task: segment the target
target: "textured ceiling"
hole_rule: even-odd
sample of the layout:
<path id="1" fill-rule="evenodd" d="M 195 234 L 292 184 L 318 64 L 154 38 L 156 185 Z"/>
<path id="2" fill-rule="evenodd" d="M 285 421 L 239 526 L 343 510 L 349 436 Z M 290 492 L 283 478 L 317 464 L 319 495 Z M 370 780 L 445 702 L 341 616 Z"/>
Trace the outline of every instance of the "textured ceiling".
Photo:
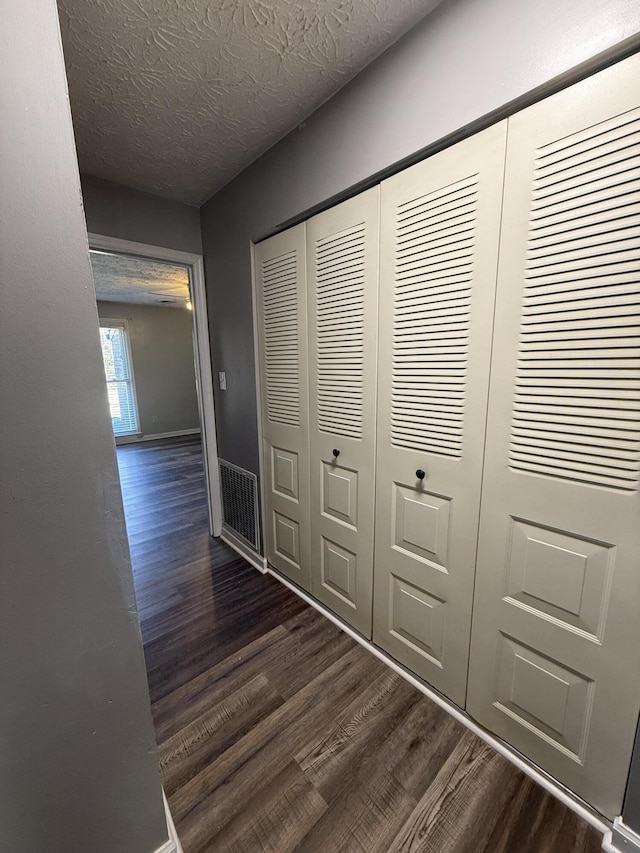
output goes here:
<path id="1" fill-rule="evenodd" d="M 189 279 L 187 267 L 121 255 L 99 252 L 91 250 L 90 254 L 97 300 L 149 304 L 165 307 L 185 307 L 189 297 Z"/>
<path id="2" fill-rule="evenodd" d="M 75 131 L 81 172 L 199 205 L 300 122 L 441 1 L 435 0 L 166 0 L 58 0 Z"/>

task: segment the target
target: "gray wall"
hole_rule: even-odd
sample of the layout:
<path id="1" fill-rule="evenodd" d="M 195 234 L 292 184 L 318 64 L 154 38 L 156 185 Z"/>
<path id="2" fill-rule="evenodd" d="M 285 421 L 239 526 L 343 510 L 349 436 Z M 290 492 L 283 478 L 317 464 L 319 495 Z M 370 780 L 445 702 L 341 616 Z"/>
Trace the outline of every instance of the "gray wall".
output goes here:
<path id="1" fill-rule="evenodd" d="M 192 314 L 185 309 L 98 301 L 98 313 L 101 318 L 128 320 L 131 350 L 141 431 L 144 435 L 200 428 L 192 338 Z M 155 414 L 158 418 L 157 422 L 152 421 Z"/>
<path id="2" fill-rule="evenodd" d="M 0 114 L 3 120 L 0 147 L 0 397 L 0 562 L 0 850 L 14 853 L 151 853 L 167 838 L 147 688 L 97 330 L 97 320 L 55 0 L 3 0 L 0 33 Z"/>
<path id="3" fill-rule="evenodd" d="M 640 4 L 635 0 L 535 0 L 447 0 L 309 119 L 303 129 L 294 131 L 201 208 L 211 327 L 212 354 L 215 370 L 227 371 L 227 392 L 216 391 L 216 412 L 220 456 L 257 473 L 258 465 L 249 243 L 281 223 L 318 204 L 576 66 L 640 30 Z"/>
<path id="4" fill-rule="evenodd" d="M 258 452 L 251 295 L 250 241 L 407 157 L 640 32 L 640 4 L 635 0 L 479 0 L 447 0 L 312 116 L 303 128 L 290 134 L 209 201 L 201 210 L 214 371 L 226 370 L 228 391 L 215 390 L 219 455 L 258 474 Z M 640 743 L 630 779 L 624 814 L 626 821 L 640 833 Z"/>
<path id="5" fill-rule="evenodd" d="M 623 809 L 623 815 L 625 823 L 640 835 L 640 724 L 636 734 L 634 751 L 631 766 L 628 784 Z"/>
<path id="6" fill-rule="evenodd" d="M 160 198 L 152 194 L 133 189 L 88 175 L 81 175 L 81 181 L 88 232 L 202 255 L 199 209 L 177 201 Z"/>

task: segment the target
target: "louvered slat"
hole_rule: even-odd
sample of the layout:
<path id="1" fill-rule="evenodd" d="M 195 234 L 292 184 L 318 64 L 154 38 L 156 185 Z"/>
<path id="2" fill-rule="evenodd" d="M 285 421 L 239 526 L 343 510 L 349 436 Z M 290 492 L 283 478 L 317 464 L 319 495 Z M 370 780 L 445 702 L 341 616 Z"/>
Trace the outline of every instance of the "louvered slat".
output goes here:
<path id="1" fill-rule="evenodd" d="M 271 422 L 296 427 L 300 425 L 299 359 L 298 355 L 299 343 L 296 269 L 297 265 L 296 251 L 292 251 L 262 263 L 265 368 L 267 407 L 268 418 Z"/>
<path id="2" fill-rule="evenodd" d="M 343 232 L 317 240 L 315 245 L 316 267 L 318 418 L 318 426 L 321 432 L 361 439 L 363 416 L 364 322 L 365 224 L 359 224 Z"/>
<path id="3" fill-rule="evenodd" d="M 510 467 L 550 477 L 630 492 L 637 490 L 640 471 L 640 197 L 637 190 L 640 173 L 640 108 L 538 149 L 536 155 L 529 229 L 529 243 L 509 458 Z"/>
<path id="4" fill-rule="evenodd" d="M 396 213 L 393 370 L 391 418 L 391 442 L 396 447 L 430 452 L 451 457 L 462 456 L 463 432 L 477 198 L 477 176 L 473 175 L 398 206 Z"/>

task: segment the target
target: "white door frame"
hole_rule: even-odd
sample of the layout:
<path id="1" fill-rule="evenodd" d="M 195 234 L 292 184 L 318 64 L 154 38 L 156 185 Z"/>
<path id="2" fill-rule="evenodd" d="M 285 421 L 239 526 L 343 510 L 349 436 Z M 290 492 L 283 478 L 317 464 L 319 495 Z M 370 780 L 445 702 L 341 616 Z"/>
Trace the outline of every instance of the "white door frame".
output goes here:
<path id="1" fill-rule="evenodd" d="M 203 260 L 201 255 L 131 241 L 88 232 L 88 240 L 90 249 L 185 265 L 189 268 L 190 289 L 193 312 L 194 344 L 194 357 L 198 394 L 198 401 L 202 433 L 204 464 L 207 486 L 210 534 L 218 538 L 222 531 L 222 508 L 220 490 L 212 369 Z"/>

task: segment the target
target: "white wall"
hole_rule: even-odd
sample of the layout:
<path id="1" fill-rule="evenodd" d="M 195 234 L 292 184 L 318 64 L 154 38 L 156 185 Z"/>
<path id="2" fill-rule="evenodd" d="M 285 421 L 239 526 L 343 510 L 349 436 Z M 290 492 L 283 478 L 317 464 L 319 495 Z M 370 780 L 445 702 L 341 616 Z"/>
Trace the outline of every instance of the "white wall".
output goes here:
<path id="1" fill-rule="evenodd" d="M 96 310 L 55 0 L 3 0 L 0 33 L 0 197 L 0 656 L 0 850 L 15 853 L 149 853 L 168 839 L 115 455 L 106 398 Z"/>
<path id="2" fill-rule="evenodd" d="M 251 284 L 249 243 L 285 221 L 381 171 L 619 43 L 640 32 L 640 3 L 633 0 L 447 0 L 310 118 L 303 129 L 294 131 L 209 201 L 201 210 L 214 366 L 227 372 L 227 392 L 217 391 L 216 404 L 220 456 L 257 473 L 258 455 L 252 329 Z"/>

